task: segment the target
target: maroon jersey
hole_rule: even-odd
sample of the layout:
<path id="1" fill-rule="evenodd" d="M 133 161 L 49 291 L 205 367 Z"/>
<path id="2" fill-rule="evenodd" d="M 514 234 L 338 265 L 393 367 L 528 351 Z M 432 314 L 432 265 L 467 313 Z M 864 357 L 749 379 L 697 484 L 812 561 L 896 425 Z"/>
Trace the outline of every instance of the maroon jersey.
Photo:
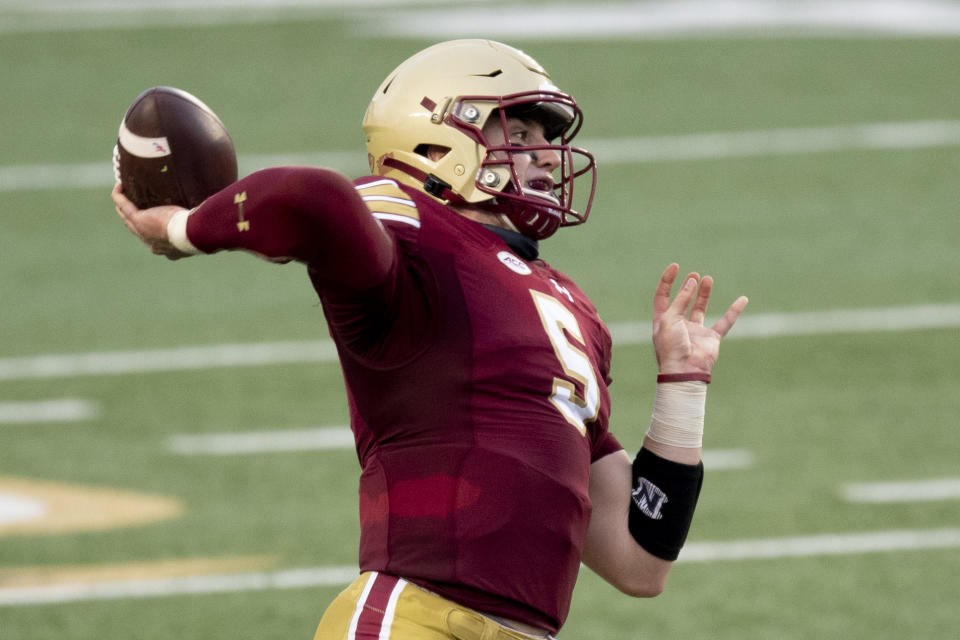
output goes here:
<path id="1" fill-rule="evenodd" d="M 591 509 L 588 492 L 590 463 L 621 447 L 608 432 L 610 337 L 591 302 L 571 280 L 541 260 L 524 261 L 496 234 L 421 193 L 380 177 L 360 178 L 352 194 L 328 172 L 319 172 L 312 190 L 294 197 L 278 194 L 283 183 L 320 170 L 290 169 L 250 177 L 204 203 L 190 218 L 187 236 L 202 251 L 244 247 L 273 259 L 292 258 L 306 262 L 340 354 L 362 473 L 360 483 L 360 568 L 398 575 L 469 607 L 557 631 L 567 616 Z M 236 232 L 235 192 L 244 191 L 246 232 Z"/>

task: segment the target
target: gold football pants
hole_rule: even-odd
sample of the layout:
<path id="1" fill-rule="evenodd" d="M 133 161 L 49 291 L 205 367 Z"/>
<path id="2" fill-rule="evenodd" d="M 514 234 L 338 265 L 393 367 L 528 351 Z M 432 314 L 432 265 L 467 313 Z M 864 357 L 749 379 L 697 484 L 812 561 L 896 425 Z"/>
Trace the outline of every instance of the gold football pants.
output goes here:
<path id="1" fill-rule="evenodd" d="M 321 619 L 314 640 L 544 640 L 509 628 L 488 617 L 450 601 L 397 577 L 375 572 L 367 572 L 362 574 L 331 603 Z"/>

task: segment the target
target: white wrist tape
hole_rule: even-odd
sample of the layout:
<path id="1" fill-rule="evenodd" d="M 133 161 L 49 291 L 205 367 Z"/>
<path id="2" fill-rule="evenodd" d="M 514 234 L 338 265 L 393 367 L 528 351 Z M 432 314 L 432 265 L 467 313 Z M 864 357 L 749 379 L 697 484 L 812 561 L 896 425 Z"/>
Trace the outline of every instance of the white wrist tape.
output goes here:
<path id="1" fill-rule="evenodd" d="M 702 443 L 707 385 L 704 381 L 659 383 L 657 385 L 651 424 L 645 436 L 659 443 L 684 448 L 700 448 Z"/>
<path id="2" fill-rule="evenodd" d="M 167 233 L 169 242 L 177 249 L 186 254 L 195 255 L 203 253 L 193 245 L 188 238 L 186 230 L 188 217 L 193 213 L 193 209 L 189 210 L 183 209 L 174 214 L 167 224 Z"/>

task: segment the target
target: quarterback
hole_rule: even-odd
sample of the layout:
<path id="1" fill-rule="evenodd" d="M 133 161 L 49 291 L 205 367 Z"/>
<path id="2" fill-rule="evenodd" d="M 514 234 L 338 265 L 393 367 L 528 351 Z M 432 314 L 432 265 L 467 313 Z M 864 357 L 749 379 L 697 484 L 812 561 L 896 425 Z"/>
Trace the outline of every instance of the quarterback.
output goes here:
<path id="1" fill-rule="evenodd" d="M 372 175 L 351 181 L 332 169 L 280 167 L 256 171 L 189 210 L 168 206 L 139 210 L 115 187 L 112 198 L 127 227 L 157 253 L 172 259 L 238 249 L 274 261 L 304 264 L 340 355 L 361 473 L 359 575 L 326 609 L 316 639 L 468 640 L 549 637 L 563 626 L 581 562 L 629 596 L 658 595 L 687 535 L 704 474 L 700 458 L 706 390 L 721 341 L 748 303 L 739 297 L 711 328 L 703 325 L 713 279 L 693 272 L 680 279 L 678 264 L 667 266 L 654 292 L 653 340 L 659 366 L 653 417 L 639 453 L 629 456 L 608 428 L 611 337 L 590 300 L 573 281 L 539 257 L 539 241 L 588 218 L 597 180 L 591 153 L 570 145 L 582 122 L 581 110 L 534 59 L 511 47 L 484 39 L 437 43 L 411 57 L 389 74 L 370 101 L 363 123 Z"/>

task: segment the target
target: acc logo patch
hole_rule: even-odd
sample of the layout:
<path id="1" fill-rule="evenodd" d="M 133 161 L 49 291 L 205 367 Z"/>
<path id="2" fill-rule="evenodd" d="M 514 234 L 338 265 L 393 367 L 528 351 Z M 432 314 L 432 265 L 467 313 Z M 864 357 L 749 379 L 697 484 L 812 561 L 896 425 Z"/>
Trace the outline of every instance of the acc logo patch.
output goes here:
<path id="1" fill-rule="evenodd" d="M 522 260 L 513 254 L 507 251 L 502 251 L 497 254 L 497 259 L 511 270 L 521 275 L 529 275 L 532 273 L 532 269 Z"/>

